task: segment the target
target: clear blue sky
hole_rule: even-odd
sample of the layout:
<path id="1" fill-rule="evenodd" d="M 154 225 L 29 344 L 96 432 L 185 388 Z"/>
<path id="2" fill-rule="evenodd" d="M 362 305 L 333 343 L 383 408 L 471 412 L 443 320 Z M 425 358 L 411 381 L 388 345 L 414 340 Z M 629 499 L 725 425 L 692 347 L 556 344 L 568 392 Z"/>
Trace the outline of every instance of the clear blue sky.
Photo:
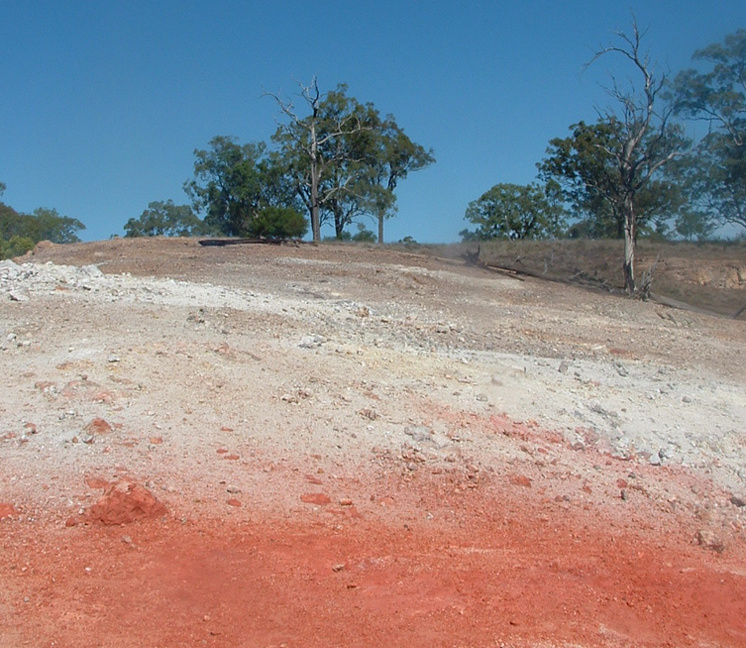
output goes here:
<path id="1" fill-rule="evenodd" d="M 181 186 L 192 174 L 194 148 L 203 148 L 214 135 L 235 135 L 241 142 L 269 140 L 279 113 L 272 100 L 261 96 L 264 90 L 291 96 L 315 74 L 323 91 L 347 82 L 350 94 L 394 116 L 413 141 L 434 149 L 437 163 L 402 182 L 398 190 L 399 215 L 387 225 L 388 241 L 410 235 L 422 242 L 457 241 L 467 204 L 498 182 L 530 183 L 551 137 L 566 136 L 570 123 L 592 119 L 611 102 L 600 86 L 610 72 L 627 77 L 614 59 L 605 58 L 582 72 L 596 48 L 613 40 L 613 30 L 629 30 L 633 10 L 653 58 L 673 72 L 691 65 L 691 54 L 746 25 L 746 3 L 742 0 L 522 1 L 316 1 L 76 1 L 0 0 L 0 180 L 8 186 L 1 200 L 21 211 L 52 207 L 85 223 L 84 240 L 104 239 L 119 233 L 129 217 L 138 217 L 151 201 L 172 199 L 178 204 L 188 203 Z"/>

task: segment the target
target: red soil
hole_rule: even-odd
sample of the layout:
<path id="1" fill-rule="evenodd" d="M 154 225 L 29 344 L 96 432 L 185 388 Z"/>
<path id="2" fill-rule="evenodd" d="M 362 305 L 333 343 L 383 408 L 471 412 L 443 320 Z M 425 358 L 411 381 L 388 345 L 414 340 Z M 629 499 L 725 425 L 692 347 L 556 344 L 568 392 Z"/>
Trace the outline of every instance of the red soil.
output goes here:
<path id="1" fill-rule="evenodd" d="M 448 490 L 441 474 L 414 481 L 380 477 L 355 479 L 341 486 L 350 499 L 302 493 L 296 511 L 278 514 L 246 494 L 240 509 L 230 501 L 210 516 L 175 519 L 149 500 L 141 486 L 127 488 L 151 506 L 142 519 L 123 526 L 101 525 L 123 512 L 122 485 L 108 486 L 104 497 L 87 514 L 88 523 L 66 528 L 61 522 L 5 519 L 0 523 L 3 559 L 0 569 L 0 646 L 140 647 L 145 646 L 541 646 L 746 646 L 746 579 L 743 544 L 731 544 L 723 555 L 696 546 L 687 532 L 660 528 L 637 529 L 600 508 L 575 506 L 542 496 L 506 475 L 505 487 Z"/>

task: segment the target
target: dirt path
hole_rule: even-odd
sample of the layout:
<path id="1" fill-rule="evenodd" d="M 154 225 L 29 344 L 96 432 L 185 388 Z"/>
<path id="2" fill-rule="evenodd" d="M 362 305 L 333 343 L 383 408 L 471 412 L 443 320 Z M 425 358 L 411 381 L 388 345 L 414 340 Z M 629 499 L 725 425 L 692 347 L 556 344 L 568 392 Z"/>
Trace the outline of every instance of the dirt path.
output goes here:
<path id="1" fill-rule="evenodd" d="M 442 261 L 376 249 L 247 247 L 203 248 L 190 241 L 122 241 L 39 249 L 28 266 L 0 266 L 0 381 L 0 646 L 426 646 L 741 646 L 746 644 L 746 546 L 744 524 L 744 324 L 529 280 L 503 278 Z"/>

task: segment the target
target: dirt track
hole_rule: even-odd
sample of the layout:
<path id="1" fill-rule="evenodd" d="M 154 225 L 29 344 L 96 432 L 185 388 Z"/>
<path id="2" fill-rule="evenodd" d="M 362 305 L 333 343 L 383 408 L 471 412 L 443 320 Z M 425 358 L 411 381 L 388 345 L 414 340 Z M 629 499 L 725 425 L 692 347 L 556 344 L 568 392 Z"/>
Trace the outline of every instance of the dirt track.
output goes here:
<path id="1" fill-rule="evenodd" d="M 744 535 L 746 379 L 742 357 L 746 325 L 534 280 L 519 281 L 436 259 L 372 248 L 238 246 L 204 249 L 191 240 L 125 240 L 38 249 L 24 272 L 0 271 L 0 333 L 3 387 L 0 397 L 0 646 L 433 646 L 744 646 L 746 641 L 746 540 Z"/>

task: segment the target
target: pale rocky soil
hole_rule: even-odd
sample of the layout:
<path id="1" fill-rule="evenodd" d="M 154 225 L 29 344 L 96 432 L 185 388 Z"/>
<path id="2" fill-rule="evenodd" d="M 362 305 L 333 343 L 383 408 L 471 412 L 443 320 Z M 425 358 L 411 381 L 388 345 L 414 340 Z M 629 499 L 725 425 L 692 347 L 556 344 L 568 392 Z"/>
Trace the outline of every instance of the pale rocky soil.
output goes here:
<path id="1" fill-rule="evenodd" d="M 80 267 L 43 262 L 45 249 L 19 265 L 5 261 L 0 268 L 0 296 L 5 302 L 0 321 L 3 366 L 3 430 L 30 442 L 17 447 L 21 454 L 59 452 L 78 462 L 95 448 L 73 442 L 93 417 L 126 419 L 126 427 L 165 437 L 178 426 L 181 445 L 205 443 L 204 429 L 226 427 L 249 429 L 269 442 L 297 446 L 297 424 L 308 447 L 331 452 L 340 444 L 348 456 L 381 444 L 396 448 L 415 439 L 423 423 L 403 404 L 411 393 L 444 406 L 524 421 L 531 420 L 560 433 L 574 448 L 598 444 L 614 455 L 660 466 L 680 465 L 708 475 L 720 487 L 746 496 L 746 372 L 742 352 L 746 334 L 745 324 L 529 279 L 521 281 L 414 255 L 373 250 L 248 247 L 202 248 L 195 242 L 160 241 L 182 258 L 173 264 L 166 258 L 150 277 L 135 243 L 109 244 L 114 259 L 95 260 L 108 253 L 80 246 L 71 255 L 88 253 L 94 263 Z M 437 454 L 446 456 L 454 444 L 431 429 Z M 82 394 L 99 389 L 103 398 L 93 402 Z M 33 422 L 39 434 L 32 436 L 24 426 Z M 144 249 L 143 259 L 159 251 Z M 53 250 L 64 259 L 66 247 Z M 111 271 L 128 268 L 135 274 Z"/>
<path id="2" fill-rule="evenodd" d="M 67 246 L 43 246 L 26 258 L 0 263 L 0 446 L 0 501 L 11 505 L 20 518 L 62 525 L 81 520 L 100 493 L 91 487 L 130 475 L 151 490 L 177 518 L 210 512 L 224 516 L 243 514 L 237 505 L 288 515 L 306 505 L 298 501 L 298 490 L 313 490 L 316 477 L 353 479 L 362 470 L 409 478 L 421 472 L 452 475 L 455 490 L 491 483 L 535 484 L 560 501 L 602 504 L 630 523 L 664 528 L 681 515 L 692 543 L 724 551 L 743 542 L 746 492 L 746 366 L 743 361 L 746 324 L 533 279 L 504 277 L 453 261 L 373 248 L 265 246 L 204 247 L 187 240 L 118 241 Z M 344 506 L 350 496 L 363 516 L 377 504 L 342 490 L 329 494 Z"/>

